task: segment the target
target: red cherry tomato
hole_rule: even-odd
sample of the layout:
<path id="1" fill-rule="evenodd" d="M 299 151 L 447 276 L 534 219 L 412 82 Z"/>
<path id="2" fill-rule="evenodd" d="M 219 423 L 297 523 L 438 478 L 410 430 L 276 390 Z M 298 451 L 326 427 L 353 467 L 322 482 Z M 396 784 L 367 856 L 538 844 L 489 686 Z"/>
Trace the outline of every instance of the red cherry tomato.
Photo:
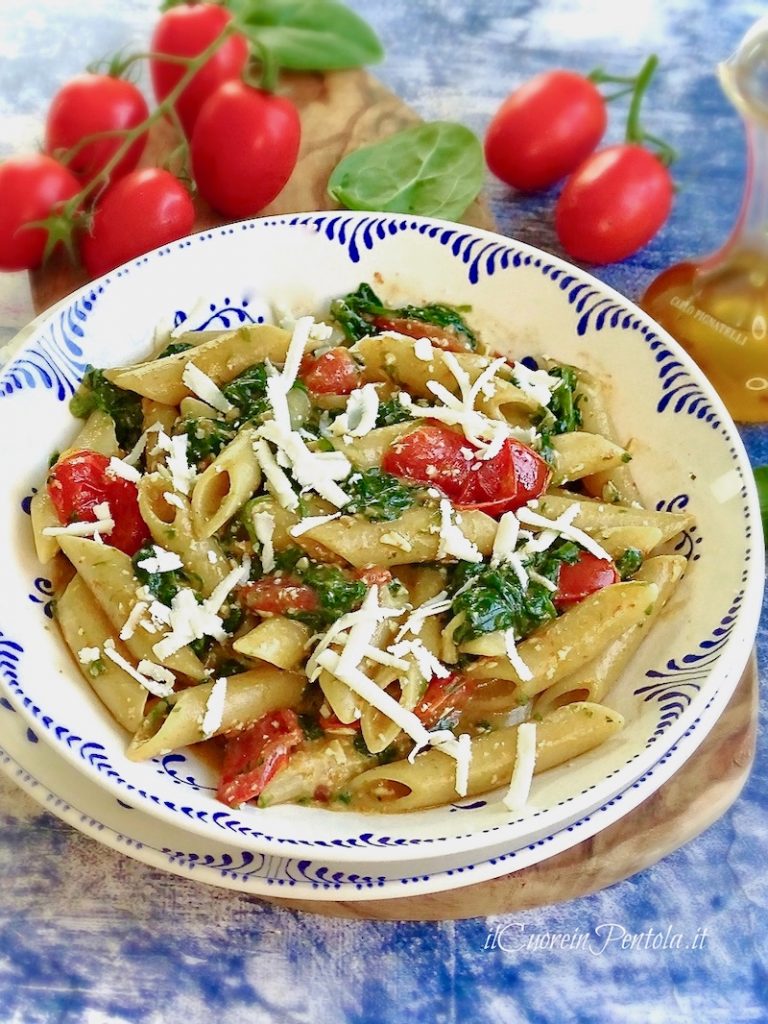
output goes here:
<path id="1" fill-rule="evenodd" d="M 202 3 L 198 4 L 180 4 L 165 12 L 156 25 L 150 48 L 153 52 L 182 57 L 195 57 L 204 51 L 220 34 L 233 17 L 225 8 L 216 4 Z M 248 60 L 248 43 L 242 35 L 235 34 L 227 38 L 196 74 L 180 95 L 175 105 L 187 137 L 191 137 L 192 131 L 201 107 L 208 98 L 222 83 L 241 76 Z M 152 58 L 150 68 L 154 92 L 158 102 L 162 101 L 174 88 L 184 73 L 184 65 Z"/>
<path id="2" fill-rule="evenodd" d="M 58 150 L 68 150 L 86 136 L 92 134 L 133 128 L 145 120 L 148 114 L 146 101 L 137 87 L 126 80 L 102 74 L 83 73 L 68 81 L 54 97 L 47 116 L 45 146 L 47 152 L 53 155 Z M 84 184 L 92 179 L 106 164 L 121 144 L 122 140 L 118 138 L 107 138 L 89 143 L 76 152 L 67 166 Z M 147 141 L 145 135 L 136 140 L 111 173 L 112 182 L 137 166 Z"/>
<path id="3" fill-rule="evenodd" d="M 195 211 L 189 194 L 182 184 L 169 172 L 156 167 L 132 171 L 108 189 L 96 208 L 91 231 L 83 235 L 81 249 L 85 265 L 91 277 L 96 277 L 143 253 L 187 235 L 194 227 Z"/>
<path id="4" fill-rule="evenodd" d="M 369 587 L 377 586 L 382 587 L 388 585 L 394 577 L 388 568 L 372 566 L 364 569 L 353 570 L 352 574 L 353 578 L 363 581 Z"/>
<path id="5" fill-rule="evenodd" d="M 191 139 L 191 155 L 193 174 L 201 195 L 217 212 L 230 217 L 247 217 L 259 212 L 277 197 L 289 179 L 297 161 L 301 131 L 297 108 L 287 99 L 255 89 L 238 80 L 224 83 L 206 101 L 199 113 Z"/>
<path id="6" fill-rule="evenodd" d="M 375 327 L 382 331 L 391 331 L 417 339 L 424 337 L 428 338 L 434 347 L 445 351 L 460 352 L 467 351 L 468 345 L 462 343 L 456 334 L 444 328 L 411 318 L 391 318 L 383 316 L 375 316 L 372 321 Z"/>
<path id="7" fill-rule="evenodd" d="M 567 70 L 556 70 L 538 75 L 513 92 L 503 103 L 489 125 L 485 140 L 485 156 L 490 170 L 505 183 L 518 189 L 531 191 L 548 187 L 572 171 L 594 150 L 604 133 L 607 121 L 605 102 L 595 85 L 583 76 Z"/>
<path id="8" fill-rule="evenodd" d="M 132 556 L 150 537 L 149 531 L 139 511 L 137 487 L 133 482 L 108 474 L 109 458 L 92 450 L 83 450 L 71 454 L 58 462 L 52 469 L 48 478 L 47 489 L 61 523 L 66 525 L 72 522 L 96 522 L 94 507 L 106 501 L 115 524 L 113 531 L 102 535 L 105 542 Z"/>
<path id="9" fill-rule="evenodd" d="M 218 799 L 232 808 L 258 797 L 272 778 L 288 761 L 292 753 L 303 742 L 303 734 L 295 712 L 290 709 L 281 709 L 267 714 L 242 731 L 227 736 L 222 767 L 222 773 L 217 793 Z"/>
<path id="10" fill-rule="evenodd" d="M 572 564 L 564 563 L 560 567 L 558 579 L 558 588 L 554 597 L 554 602 L 559 609 L 577 603 L 594 592 L 619 581 L 620 577 L 613 562 L 598 558 L 589 552 L 582 551 L 578 562 Z"/>
<path id="11" fill-rule="evenodd" d="M 240 593 L 241 599 L 248 609 L 259 613 L 280 614 L 317 611 L 318 605 L 318 598 L 314 589 L 293 577 L 279 574 L 272 576 L 266 576 L 243 587 Z"/>
<path id="12" fill-rule="evenodd" d="M 316 394 L 328 394 L 345 395 L 350 393 L 359 386 L 361 379 L 360 370 L 353 357 L 346 348 L 332 348 L 317 357 L 309 356 L 304 358 L 301 365 L 300 375 L 309 390 Z"/>
<path id="13" fill-rule="evenodd" d="M 433 729 L 439 724 L 441 728 L 451 729 L 457 724 L 472 693 L 475 683 L 470 679 L 457 674 L 453 674 L 444 678 L 434 677 L 421 700 L 413 710 L 426 729 Z"/>
<path id="14" fill-rule="evenodd" d="M 44 228 L 25 228 L 29 222 L 47 218 L 58 207 L 80 191 L 80 182 L 67 168 L 46 155 L 14 156 L 0 165 L 0 271 L 12 271 L 37 268 L 42 262 L 47 236 Z"/>
<path id="15" fill-rule="evenodd" d="M 627 258 L 650 241 L 668 218 L 672 204 L 674 189 L 669 171 L 657 156 L 638 144 L 621 144 L 606 148 L 590 156 L 567 181 L 556 206 L 556 230 L 561 243 L 569 255 L 576 259 L 599 264 L 611 263 Z"/>
<path id="16" fill-rule="evenodd" d="M 332 714 L 327 717 L 320 715 L 318 718 L 318 724 L 323 731 L 332 734 L 351 735 L 357 732 L 361 729 L 361 719 L 356 719 L 349 723 L 343 723 L 336 715 Z"/>
<path id="17" fill-rule="evenodd" d="M 481 510 L 493 516 L 518 508 L 540 495 L 546 488 L 551 473 L 547 464 L 535 451 L 518 441 L 508 437 L 497 455 L 488 460 L 480 460 L 476 447 L 463 436 L 442 425 L 428 423 L 403 436 L 384 455 L 381 466 L 385 471 L 412 481 L 434 486 L 460 507 Z"/>

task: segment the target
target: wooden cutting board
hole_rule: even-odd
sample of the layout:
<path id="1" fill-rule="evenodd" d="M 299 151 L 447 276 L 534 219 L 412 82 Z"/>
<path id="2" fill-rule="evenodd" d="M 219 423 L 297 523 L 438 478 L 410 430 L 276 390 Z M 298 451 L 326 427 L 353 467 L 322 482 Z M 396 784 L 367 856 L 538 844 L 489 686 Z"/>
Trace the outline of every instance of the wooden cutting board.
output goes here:
<path id="1" fill-rule="evenodd" d="M 754 757 L 757 714 L 757 669 L 752 659 L 724 715 L 704 742 L 680 771 L 635 810 L 594 837 L 536 865 L 490 881 L 444 893 L 377 901 L 322 903 L 275 899 L 278 903 L 314 913 L 336 916 L 390 920 L 437 920 L 505 913 L 570 899 L 601 889 L 648 867 L 707 828 L 733 803 L 744 785 Z M 286 91 L 302 112 L 302 144 L 297 168 L 282 194 L 262 213 L 270 215 L 332 208 L 325 188 L 332 169 L 344 154 L 418 121 L 418 115 L 366 72 L 350 71 L 326 75 L 296 74 L 285 78 Z M 87 281 L 86 276 L 62 259 L 31 276 L 34 305 L 39 313 Z M 159 164 L 176 142 L 169 124 L 156 124 L 142 163 Z M 469 224 L 494 230 L 493 219 L 483 199 L 471 205 L 463 220 Z M 201 230 L 224 222 L 198 198 L 196 227 Z"/>

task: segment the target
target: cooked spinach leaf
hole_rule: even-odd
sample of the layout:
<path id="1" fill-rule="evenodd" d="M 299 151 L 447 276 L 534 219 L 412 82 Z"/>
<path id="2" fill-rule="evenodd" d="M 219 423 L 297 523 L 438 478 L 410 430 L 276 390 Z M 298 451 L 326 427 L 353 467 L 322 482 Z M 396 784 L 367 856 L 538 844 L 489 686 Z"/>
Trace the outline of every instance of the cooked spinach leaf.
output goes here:
<path id="1" fill-rule="evenodd" d="M 117 387 L 105 378 L 103 370 L 89 366 L 78 390 L 72 398 L 69 405 L 70 410 L 75 417 L 86 419 L 94 410 L 100 410 L 108 414 L 114 421 L 116 436 L 121 448 L 128 450 L 135 445 L 143 430 L 143 416 L 140 396 L 130 391 Z"/>
<path id="2" fill-rule="evenodd" d="M 173 570 L 165 572 L 150 572 L 146 569 L 141 567 L 139 563 L 149 558 L 155 558 L 153 543 L 148 542 L 134 554 L 132 560 L 134 573 L 140 584 L 145 585 L 151 594 L 161 603 L 170 606 L 173 599 L 180 589 L 188 585 L 187 575 L 181 570 Z"/>
<path id="3" fill-rule="evenodd" d="M 178 341 L 170 342 L 156 357 L 158 359 L 166 358 L 188 350 L 194 347 L 190 343 Z"/>
<path id="4" fill-rule="evenodd" d="M 260 363 L 248 368 L 221 389 L 225 397 L 234 405 L 238 407 L 240 422 L 257 419 L 270 410 L 271 406 L 267 398 L 266 385 L 268 376 L 266 363 Z"/>
<path id="5" fill-rule="evenodd" d="M 207 417 L 191 417 L 182 421 L 179 432 L 188 434 L 188 458 L 199 465 L 205 460 L 215 457 L 235 436 L 236 431 L 233 426 L 226 421 Z"/>
<path id="6" fill-rule="evenodd" d="M 489 564 L 460 562 L 452 574 L 451 589 L 455 595 L 452 606 L 452 615 L 464 613 L 464 620 L 454 633 L 454 642 L 459 645 L 482 635 L 512 628 L 517 639 L 523 638 L 544 623 L 556 617 L 557 611 L 552 598 L 552 592 L 539 582 L 531 579 L 524 590 L 514 569 L 506 563 L 492 568 Z M 572 564 L 579 560 L 580 548 L 572 542 L 562 541 L 543 552 L 536 553 L 527 560 L 527 567 L 556 584 L 560 567 L 564 563 Z M 460 593 L 456 593 L 466 584 L 470 585 Z"/>
<path id="7" fill-rule="evenodd" d="M 616 561 L 616 567 L 622 580 L 626 580 L 634 576 L 641 566 L 643 562 L 643 555 L 642 551 L 636 548 L 627 548 L 623 553 Z"/>
<path id="8" fill-rule="evenodd" d="M 290 616 L 305 623 L 314 629 L 325 629 L 343 615 L 359 606 L 365 596 L 367 588 L 363 581 L 352 579 L 336 566 L 326 565 L 310 562 L 306 569 L 294 571 L 304 584 L 311 586 L 317 595 L 319 607 L 315 612 L 300 613 Z"/>
<path id="9" fill-rule="evenodd" d="M 395 396 L 380 403 L 377 415 L 376 423 L 376 427 L 381 427 L 395 425 L 413 419 L 413 415 Z"/>
<path id="10" fill-rule="evenodd" d="M 377 467 L 355 472 L 344 480 L 344 489 L 351 499 L 344 509 L 345 513 L 359 513 L 372 521 L 388 521 L 396 519 L 415 504 L 418 489 L 403 483 L 394 476 Z"/>
<path id="11" fill-rule="evenodd" d="M 473 350 L 477 348 L 477 337 L 462 315 L 467 307 L 457 307 L 436 303 L 420 306 L 408 305 L 396 308 L 386 307 L 368 283 L 362 283 L 356 291 L 332 302 L 330 312 L 350 344 L 364 337 L 378 334 L 387 329 L 386 325 L 381 326 L 375 321 L 414 320 L 433 325 L 452 332 L 458 341 Z"/>

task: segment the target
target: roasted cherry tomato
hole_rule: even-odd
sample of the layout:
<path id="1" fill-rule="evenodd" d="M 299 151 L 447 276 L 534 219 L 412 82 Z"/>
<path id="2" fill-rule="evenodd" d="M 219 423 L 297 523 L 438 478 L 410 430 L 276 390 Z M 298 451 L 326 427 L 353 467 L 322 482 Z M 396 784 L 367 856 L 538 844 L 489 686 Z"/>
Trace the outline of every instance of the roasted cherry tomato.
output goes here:
<path id="1" fill-rule="evenodd" d="M 182 3 L 166 11 L 156 25 L 150 48 L 155 53 L 178 57 L 195 57 L 204 51 L 221 33 L 232 17 L 229 11 L 217 4 L 206 3 L 194 4 Z M 192 131 L 201 107 L 208 98 L 223 82 L 240 78 L 248 59 L 248 44 L 244 37 L 233 33 L 215 52 L 195 75 L 174 104 L 187 137 L 191 137 Z M 185 71 L 183 64 L 162 60 L 156 57 L 150 61 L 153 89 L 158 102 L 163 100 L 177 84 Z"/>
<path id="2" fill-rule="evenodd" d="M 650 241 L 668 218 L 672 206 L 674 187 L 669 171 L 658 157 L 640 145 L 627 143 L 609 147 L 590 156 L 567 181 L 556 206 L 556 230 L 561 243 L 568 254 L 576 259 L 598 264 L 610 263 L 625 259 Z"/>
<path id="3" fill-rule="evenodd" d="M 387 585 L 392 581 L 393 577 L 389 569 L 382 567 L 373 566 L 368 568 L 353 570 L 352 575 L 355 579 L 361 580 L 369 587 L 375 586 L 382 587 Z"/>
<path id="4" fill-rule="evenodd" d="M 81 450 L 67 456 L 54 465 L 48 477 L 47 489 L 61 523 L 65 525 L 74 522 L 95 522 L 97 518 L 93 507 L 106 502 L 115 525 L 112 531 L 102 535 L 105 542 L 132 556 L 150 537 L 149 531 L 139 511 L 137 487 L 134 483 L 110 474 L 108 469 L 110 460 L 106 456 L 92 450 Z"/>
<path id="5" fill-rule="evenodd" d="M 383 316 L 375 316 L 372 322 L 379 331 L 391 331 L 414 338 L 428 338 L 434 347 L 445 351 L 460 352 L 467 351 L 469 344 L 463 344 L 458 335 L 450 330 L 415 319 L 409 318 L 391 318 Z"/>
<path id="6" fill-rule="evenodd" d="M 313 612 L 317 610 L 319 602 L 315 590 L 294 577 L 279 574 L 268 576 L 245 585 L 240 592 L 241 600 L 249 610 L 260 613 L 277 614 Z"/>
<path id="7" fill-rule="evenodd" d="M 429 684 L 421 700 L 414 708 L 414 712 L 427 729 L 433 729 L 439 724 L 441 728 L 451 729 L 457 724 L 473 691 L 474 682 L 466 677 L 454 673 L 444 678 L 434 677 Z"/>
<path id="8" fill-rule="evenodd" d="M 382 469 L 411 481 L 435 487 L 458 506 L 471 509 L 480 509 L 493 517 L 518 508 L 540 495 L 546 488 L 550 475 L 546 462 L 533 450 L 515 439 L 507 438 L 497 455 L 488 460 L 480 459 L 476 447 L 462 435 L 440 424 L 428 423 L 403 436 L 391 447 L 382 460 Z"/>
<path id="9" fill-rule="evenodd" d="M 96 277 L 143 253 L 189 234 L 194 225 L 195 213 L 191 198 L 182 184 L 167 171 L 156 167 L 132 171 L 108 189 L 96 208 L 91 230 L 82 237 L 81 248 L 84 261 L 90 275 Z"/>
<path id="10" fill-rule="evenodd" d="M 80 191 L 80 183 L 70 170 L 50 157 L 42 154 L 15 156 L 0 164 L 0 271 L 11 271 L 34 269 L 42 263 L 47 237 L 45 229 L 25 227 L 30 222 L 45 219 L 61 205 Z"/>
<path id="11" fill-rule="evenodd" d="M 255 215 L 276 198 L 287 182 L 297 162 L 301 131 L 298 110 L 288 99 L 253 88 L 240 80 L 225 82 L 205 102 L 199 113 L 192 136 L 190 149 L 193 175 L 201 195 L 217 212 L 229 217 L 245 217 Z"/>
<path id="12" fill-rule="evenodd" d="M 598 558 L 589 552 L 582 551 L 578 562 L 572 564 L 564 563 L 560 566 L 557 591 L 554 596 L 554 601 L 557 607 L 562 608 L 577 603 L 593 593 L 620 580 L 620 576 L 613 562 Z"/>
<path id="13" fill-rule="evenodd" d="M 309 390 L 316 394 L 347 395 L 360 385 L 361 379 L 360 369 L 349 351 L 344 348 L 338 347 L 330 349 L 317 357 L 307 356 L 302 361 L 300 375 Z"/>
<path id="14" fill-rule="evenodd" d="M 288 761 L 294 750 L 302 744 L 303 736 L 296 713 L 290 709 L 282 709 L 268 713 L 242 731 L 228 735 L 226 739 L 221 777 L 217 793 L 218 799 L 232 808 L 258 797 L 273 777 Z"/>
<path id="15" fill-rule="evenodd" d="M 318 724 L 323 731 L 327 733 L 342 735 L 351 735 L 357 732 L 361 729 L 361 719 L 356 719 L 349 723 L 344 723 L 336 716 L 332 714 L 326 717 L 320 715 L 318 719 Z"/>
<path id="16" fill-rule="evenodd" d="M 141 92 L 133 83 L 110 75 L 83 73 L 68 81 L 55 95 L 47 116 L 45 146 L 47 152 L 54 156 L 58 150 L 69 150 L 86 136 L 98 133 L 131 129 L 143 122 L 148 115 L 147 104 Z M 120 136 L 93 141 L 78 149 L 68 164 L 69 169 L 84 183 L 92 179 L 106 164 L 122 143 Z M 130 171 L 137 165 L 146 144 L 146 134 L 135 141 L 112 171 L 110 177 L 113 181 Z"/>
<path id="17" fill-rule="evenodd" d="M 548 187 L 572 171 L 594 150 L 604 133 L 607 121 L 605 102 L 595 85 L 587 78 L 568 70 L 555 70 L 538 75 L 513 92 L 504 102 L 489 125 L 485 140 L 485 155 L 490 170 L 505 183 L 518 189 L 531 191 Z"/>

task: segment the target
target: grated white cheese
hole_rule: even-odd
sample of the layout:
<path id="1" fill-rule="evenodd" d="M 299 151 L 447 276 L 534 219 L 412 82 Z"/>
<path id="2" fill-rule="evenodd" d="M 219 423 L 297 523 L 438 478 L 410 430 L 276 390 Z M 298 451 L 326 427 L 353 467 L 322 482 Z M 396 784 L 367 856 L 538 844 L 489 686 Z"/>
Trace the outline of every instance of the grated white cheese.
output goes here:
<path id="1" fill-rule="evenodd" d="M 459 797 L 463 797 L 467 795 L 469 779 L 469 773 L 472 757 L 471 739 L 469 734 L 462 732 L 457 739 L 456 776 L 455 787 Z"/>
<path id="2" fill-rule="evenodd" d="M 193 591 L 183 587 L 173 598 L 170 609 L 166 609 L 170 631 L 153 646 L 154 653 L 160 660 L 164 660 L 193 641 L 209 635 L 221 643 L 227 636 L 221 619 L 208 603 L 199 604 Z M 216 588 L 215 594 L 223 584 L 228 582 L 229 576 Z M 154 604 L 149 610 L 153 615 Z"/>
<path id="3" fill-rule="evenodd" d="M 536 724 L 532 722 L 521 723 L 518 728 L 515 761 L 509 788 L 502 800 L 503 804 L 510 810 L 514 812 L 522 810 L 525 806 L 529 796 L 535 768 L 536 756 Z"/>
<path id="4" fill-rule="evenodd" d="M 278 464 L 266 440 L 260 438 L 254 442 L 254 450 L 256 457 L 267 483 L 267 487 L 281 506 L 289 510 L 295 510 L 298 506 L 298 498 L 291 485 L 290 480 Z"/>
<path id="5" fill-rule="evenodd" d="M 124 480 L 135 483 L 141 479 L 141 473 L 132 465 L 120 459 L 111 456 L 106 472 L 106 475 L 111 477 L 124 479 Z"/>
<path id="6" fill-rule="evenodd" d="M 373 384 L 367 383 L 362 388 L 353 390 L 348 399 L 345 411 L 333 421 L 329 429 L 331 434 L 335 436 L 344 435 L 345 438 L 364 437 L 375 428 L 379 407 L 379 396 Z"/>
<path id="7" fill-rule="evenodd" d="M 191 361 L 185 365 L 182 375 L 182 383 L 199 398 L 220 412 L 225 413 L 229 412 L 233 407 L 232 403 L 228 400 L 215 382 Z"/>
<path id="8" fill-rule="evenodd" d="M 250 575 L 251 564 L 250 559 L 246 557 L 241 565 L 231 570 L 227 575 L 215 588 L 211 594 L 202 604 L 208 612 L 217 613 L 225 602 L 233 589 L 238 585 L 247 581 Z"/>
<path id="9" fill-rule="evenodd" d="M 217 553 L 213 550 L 207 550 L 207 558 L 210 564 L 216 564 L 218 561 L 218 557 Z"/>
<path id="10" fill-rule="evenodd" d="M 273 541 L 275 526 L 275 518 L 269 511 L 262 511 L 253 515 L 254 530 L 258 541 L 262 545 L 260 556 L 262 570 L 266 573 L 270 572 L 275 566 L 275 557 Z"/>
<path id="11" fill-rule="evenodd" d="M 522 681 L 530 681 L 533 677 L 532 671 L 524 661 L 517 649 L 515 640 L 514 629 L 511 628 L 505 631 L 504 636 L 505 650 L 510 663 L 515 670 Z"/>
<path id="12" fill-rule="evenodd" d="M 610 555 L 594 540 L 585 532 L 571 524 L 574 518 L 578 515 L 579 507 L 577 502 L 570 506 L 557 518 L 553 520 L 547 518 L 533 511 L 530 505 L 517 510 L 517 518 L 523 525 L 537 526 L 560 535 L 575 542 L 600 559 L 611 561 Z"/>
<path id="13" fill-rule="evenodd" d="M 428 617 L 442 614 L 450 610 L 452 606 L 452 599 L 448 597 L 446 591 L 442 591 L 417 608 L 412 610 L 408 618 L 400 628 L 395 638 L 396 642 L 401 640 L 408 632 L 418 636 L 421 632 L 424 622 Z"/>
<path id="14" fill-rule="evenodd" d="M 303 519 L 297 524 L 289 529 L 290 536 L 296 537 L 336 519 L 342 514 L 338 512 L 330 515 L 308 516 Z"/>
<path id="15" fill-rule="evenodd" d="M 129 640 L 134 634 L 136 629 L 149 607 L 148 603 L 138 600 L 131 610 L 119 633 L 120 640 Z"/>
<path id="16" fill-rule="evenodd" d="M 460 560 L 477 563 L 482 561 L 482 555 L 474 543 L 465 535 L 457 524 L 452 521 L 453 509 L 451 503 L 446 499 L 441 499 L 440 504 L 441 523 L 440 528 L 440 539 L 437 554 L 437 558 L 454 557 Z"/>
<path id="17" fill-rule="evenodd" d="M 429 682 L 433 677 L 442 678 L 448 678 L 451 673 L 426 647 L 419 638 L 411 640 L 403 640 L 392 645 L 388 648 L 389 652 L 399 658 L 406 654 L 411 654 L 422 677 Z"/>
<path id="18" fill-rule="evenodd" d="M 182 510 L 185 508 L 183 500 L 177 495 L 172 492 L 164 492 L 163 495 L 164 500 L 169 504 Z"/>
<path id="19" fill-rule="evenodd" d="M 202 734 L 206 738 L 213 736 L 221 727 L 227 692 L 227 679 L 223 677 L 216 680 L 207 699 L 201 725 Z"/>
<path id="20" fill-rule="evenodd" d="M 115 522 L 111 519 L 101 519 L 94 522 L 75 522 L 63 526 L 45 527 L 41 532 L 46 536 L 56 536 L 67 535 L 87 538 L 91 537 L 101 541 L 101 533 L 110 533 L 115 527 Z"/>
<path id="21" fill-rule="evenodd" d="M 173 676 L 170 672 L 171 680 L 159 681 L 142 672 L 138 671 L 133 665 L 119 654 L 112 639 L 107 639 L 104 644 L 104 654 L 153 695 L 161 698 L 169 696 L 173 691 Z M 145 666 L 149 662 L 140 662 Z"/>
<path id="22" fill-rule="evenodd" d="M 512 369 L 514 381 L 520 390 L 532 397 L 540 406 L 547 407 L 551 400 L 552 394 L 562 383 L 562 379 L 548 374 L 545 370 L 532 370 L 523 363 L 515 362 Z"/>
<path id="23" fill-rule="evenodd" d="M 183 568 L 183 563 L 178 554 L 167 550 L 157 545 L 153 545 L 154 556 L 148 556 L 137 563 L 139 567 L 150 573 L 163 573 L 172 571 Z"/>
<path id="24" fill-rule="evenodd" d="M 421 361 L 428 362 L 432 360 L 434 356 L 434 351 L 431 343 L 428 337 L 422 337 L 415 340 L 413 348 L 414 355 Z"/>
<path id="25" fill-rule="evenodd" d="M 260 437 L 274 443 L 287 461 L 295 478 L 303 490 L 314 491 L 339 509 L 348 503 L 350 499 L 339 486 L 336 481 L 347 477 L 352 470 L 352 465 L 342 452 L 311 452 L 298 432 L 284 430 L 276 420 L 265 423 L 259 430 Z M 297 500 L 294 495 L 294 503 L 292 507 L 296 508 Z M 257 451 L 257 456 L 261 462 L 261 455 Z M 266 469 L 264 469 L 265 475 L 269 479 Z"/>
<path id="26" fill-rule="evenodd" d="M 175 435 L 169 437 L 162 428 L 158 433 L 157 443 L 151 454 L 166 453 L 166 466 L 171 478 L 172 485 L 174 490 L 188 496 L 196 475 L 196 469 L 189 464 L 187 452 L 189 439 L 186 433 Z"/>
<path id="27" fill-rule="evenodd" d="M 137 667 L 140 673 L 157 682 L 168 684 L 172 687 L 175 680 L 173 672 L 146 659 L 141 659 Z"/>
<path id="28" fill-rule="evenodd" d="M 79 663 L 85 666 L 92 664 L 100 659 L 101 655 L 101 650 L 97 647 L 84 647 L 79 649 L 78 654 Z"/>

